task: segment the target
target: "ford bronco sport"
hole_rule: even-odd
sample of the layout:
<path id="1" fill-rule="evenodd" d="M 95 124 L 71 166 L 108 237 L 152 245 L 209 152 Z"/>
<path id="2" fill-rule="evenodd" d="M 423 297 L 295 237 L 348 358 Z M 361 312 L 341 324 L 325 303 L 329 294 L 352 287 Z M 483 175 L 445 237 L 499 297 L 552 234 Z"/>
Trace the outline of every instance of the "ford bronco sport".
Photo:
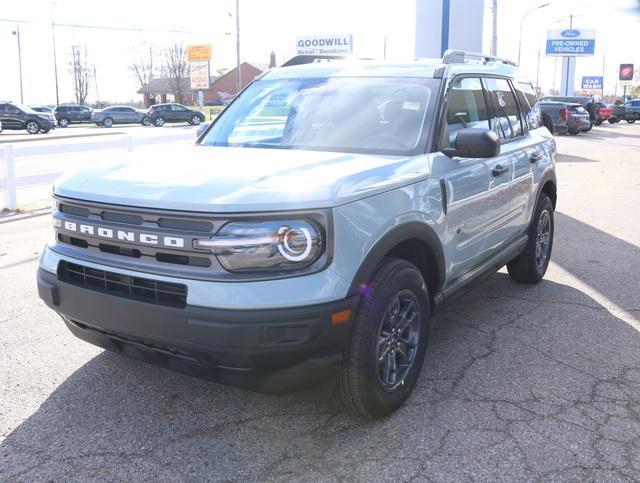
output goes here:
<path id="1" fill-rule="evenodd" d="M 530 284 L 540 281 L 547 268 L 553 244 L 556 146 L 551 134 L 543 126 L 531 85 L 519 79 L 516 66 L 505 60 L 451 50 L 441 59 L 399 64 L 343 60 L 308 63 L 290 61 L 286 67 L 270 70 L 250 84 L 200 136 L 194 146 L 177 145 L 162 157 L 122 159 L 64 176 L 54 184 L 53 236 L 42 253 L 37 279 L 40 298 L 57 312 L 73 334 L 100 347 L 190 374 L 256 390 L 280 392 L 328 378 L 336 383 L 338 396 L 349 410 L 365 418 L 383 417 L 398 408 L 413 390 L 423 365 L 431 317 L 441 305 L 505 265 L 514 281 Z"/>

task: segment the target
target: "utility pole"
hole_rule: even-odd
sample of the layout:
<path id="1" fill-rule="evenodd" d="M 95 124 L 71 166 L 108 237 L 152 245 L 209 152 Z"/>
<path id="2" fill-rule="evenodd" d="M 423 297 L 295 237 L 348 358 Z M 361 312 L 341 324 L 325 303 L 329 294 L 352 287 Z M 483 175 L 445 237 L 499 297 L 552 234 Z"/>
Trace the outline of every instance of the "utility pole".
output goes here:
<path id="1" fill-rule="evenodd" d="M 240 50 L 240 19 L 239 14 L 240 10 L 239 5 L 240 1 L 236 0 L 236 50 L 237 78 L 237 93 L 239 93 L 241 89 L 242 84 L 241 77 Z"/>
<path id="2" fill-rule="evenodd" d="M 94 80 L 96 91 L 96 95 L 97 107 L 100 108 L 102 107 L 100 103 L 99 97 L 99 93 L 98 86 L 96 68 L 94 64 L 93 68 L 93 72 Z"/>
<path id="3" fill-rule="evenodd" d="M 55 25 L 53 17 L 53 7 L 54 3 L 52 2 L 51 28 L 52 30 L 53 53 L 54 67 L 55 82 L 56 100 L 56 105 L 59 105 L 59 89 L 58 81 L 57 58 L 56 50 L 55 31 Z"/>
<path id="4" fill-rule="evenodd" d="M 16 25 L 16 30 L 12 32 L 17 38 L 18 55 L 19 69 L 20 96 L 20 103 L 24 105 L 23 88 L 23 77 L 22 70 L 21 49 L 20 32 L 19 25 Z"/>
<path id="5" fill-rule="evenodd" d="M 497 0 L 492 0 L 492 34 L 490 48 L 490 54 L 493 56 L 497 56 Z"/>

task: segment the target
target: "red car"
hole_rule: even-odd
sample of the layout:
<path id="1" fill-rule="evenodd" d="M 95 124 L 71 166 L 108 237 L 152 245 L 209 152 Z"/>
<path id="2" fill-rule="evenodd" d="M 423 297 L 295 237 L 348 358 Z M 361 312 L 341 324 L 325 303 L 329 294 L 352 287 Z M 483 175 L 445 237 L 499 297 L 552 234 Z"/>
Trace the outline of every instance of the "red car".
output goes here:
<path id="1" fill-rule="evenodd" d="M 594 124 L 599 125 L 606 120 L 610 119 L 613 115 L 613 109 L 605 103 L 601 102 L 596 102 L 596 120 Z"/>

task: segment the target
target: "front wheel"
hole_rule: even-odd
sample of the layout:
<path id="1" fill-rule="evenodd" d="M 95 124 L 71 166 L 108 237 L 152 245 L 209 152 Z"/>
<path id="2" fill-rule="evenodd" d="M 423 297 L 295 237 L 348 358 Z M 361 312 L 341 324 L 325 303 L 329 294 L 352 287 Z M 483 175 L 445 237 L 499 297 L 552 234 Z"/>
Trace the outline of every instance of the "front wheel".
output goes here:
<path id="1" fill-rule="evenodd" d="M 162 117 L 158 117 L 154 119 L 154 124 L 156 127 L 160 127 L 164 126 L 165 122 L 165 119 Z"/>
<path id="2" fill-rule="evenodd" d="M 113 120 L 110 118 L 105 118 L 102 123 L 104 127 L 109 128 L 111 128 L 113 125 Z"/>
<path id="3" fill-rule="evenodd" d="M 141 122 L 143 126 L 149 126 L 151 125 L 151 121 L 149 117 L 144 117 Z"/>
<path id="4" fill-rule="evenodd" d="M 568 130 L 569 134 L 573 135 L 577 135 L 581 132 L 577 130 Z"/>
<path id="5" fill-rule="evenodd" d="M 35 121 L 29 121 L 26 125 L 25 127 L 28 133 L 31 134 L 35 134 L 39 133 L 41 129 L 39 124 Z"/>
<path id="6" fill-rule="evenodd" d="M 201 122 L 201 120 L 199 116 L 193 116 L 190 122 L 190 124 L 195 125 L 199 125 Z"/>
<path id="7" fill-rule="evenodd" d="M 595 125 L 598 126 L 600 126 L 601 125 L 603 121 L 602 119 L 599 119 L 595 121 Z"/>
<path id="8" fill-rule="evenodd" d="M 62 128 L 64 128 L 68 127 L 69 123 L 69 120 L 65 118 L 60 118 L 58 121 L 58 126 Z"/>
<path id="9" fill-rule="evenodd" d="M 538 283 L 543 277 L 547 270 L 550 259 L 553 244 L 554 228 L 554 210 L 552 201 L 546 194 L 542 193 L 538 201 L 533 219 L 528 231 L 528 241 L 525 250 L 517 257 L 507 264 L 507 269 L 511 278 L 519 283 L 530 284 Z"/>
<path id="10" fill-rule="evenodd" d="M 414 388 L 421 370 L 426 350 L 429 324 L 429 301 L 427 289 L 421 273 L 415 265 L 401 259 L 388 258 L 383 261 L 364 294 L 356 316 L 349 346 L 346 351 L 338 385 L 338 395 L 343 405 L 350 411 L 361 418 L 372 419 L 387 416 L 400 407 Z"/>
<path id="11" fill-rule="evenodd" d="M 631 124 L 635 123 L 636 119 L 627 119 L 627 121 L 626 119 L 627 123 Z"/>

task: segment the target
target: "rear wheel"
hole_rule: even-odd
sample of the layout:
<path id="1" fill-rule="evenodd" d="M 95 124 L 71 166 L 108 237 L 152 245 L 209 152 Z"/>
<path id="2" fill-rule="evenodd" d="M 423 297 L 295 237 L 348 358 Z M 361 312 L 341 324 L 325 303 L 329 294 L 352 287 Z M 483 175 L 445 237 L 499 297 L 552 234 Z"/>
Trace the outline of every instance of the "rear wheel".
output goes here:
<path id="1" fill-rule="evenodd" d="M 149 126 L 151 125 L 151 121 L 149 117 L 144 117 L 141 122 L 143 126 Z"/>
<path id="2" fill-rule="evenodd" d="M 388 257 L 383 262 L 370 283 L 357 312 L 350 343 L 345 356 L 338 386 L 338 395 L 344 406 L 357 416 L 372 419 L 389 415 L 402 405 L 413 389 L 420 373 L 426 350 L 429 324 L 429 298 L 421 272 L 410 262 Z"/>
<path id="3" fill-rule="evenodd" d="M 577 135 L 581 132 L 577 130 L 568 130 L 569 134 L 573 135 Z"/>
<path id="4" fill-rule="evenodd" d="M 68 127 L 69 123 L 69 120 L 66 118 L 60 118 L 58 121 L 58 126 L 64 128 Z"/>
<path id="5" fill-rule="evenodd" d="M 165 122 L 165 119 L 162 117 L 157 117 L 156 119 L 155 117 L 154 124 L 155 126 L 160 127 L 164 126 Z"/>
<path id="6" fill-rule="evenodd" d="M 39 133 L 41 129 L 39 123 L 36 121 L 30 121 L 26 124 L 25 128 L 29 134 L 35 134 Z"/>
<path id="7" fill-rule="evenodd" d="M 603 121 L 602 119 L 599 119 L 595 121 L 595 125 L 598 126 L 600 126 L 601 125 Z"/>
<path id="8" fill-rule="evenodd" d="M 609 118 L 608 121 L 610 124 L 614 124 L 618 121 L 614 118 Z"/>
<path id="9" fill-rule="evenodd" d="M 525 250 L 516 258 L 507 264 L 507 269 L 511 278 L 519 283 L 532 284 L 539 282 L 543 277 L 547 270 L 550 259 L 553 244 L 554 226 L 554 210 L 552 201 L 546 194 L 542 193 L 538 201 L 533 219 L 528 231 L 528 241 Z"/>
<path id="10" fill-rule="evenodd" d="M 190 122 L 190 124 L 195 125 L 199 125 L 201 122 L 201 120 L 199 116 L 193 116 Z"/>
<path id="11" fill-rule="evenodd" d="M 113 125 L 113 119 L 109 118 L 105 118 L 102 123 L 104 127 L 109 128 L 111 128 Z"/>
<path id="12" fill-rule="evenodd" d="M 627 123 L 631 124 L 635 123 L 636 119 L 627 119 L 627 121 L 626 119 Z"/>

